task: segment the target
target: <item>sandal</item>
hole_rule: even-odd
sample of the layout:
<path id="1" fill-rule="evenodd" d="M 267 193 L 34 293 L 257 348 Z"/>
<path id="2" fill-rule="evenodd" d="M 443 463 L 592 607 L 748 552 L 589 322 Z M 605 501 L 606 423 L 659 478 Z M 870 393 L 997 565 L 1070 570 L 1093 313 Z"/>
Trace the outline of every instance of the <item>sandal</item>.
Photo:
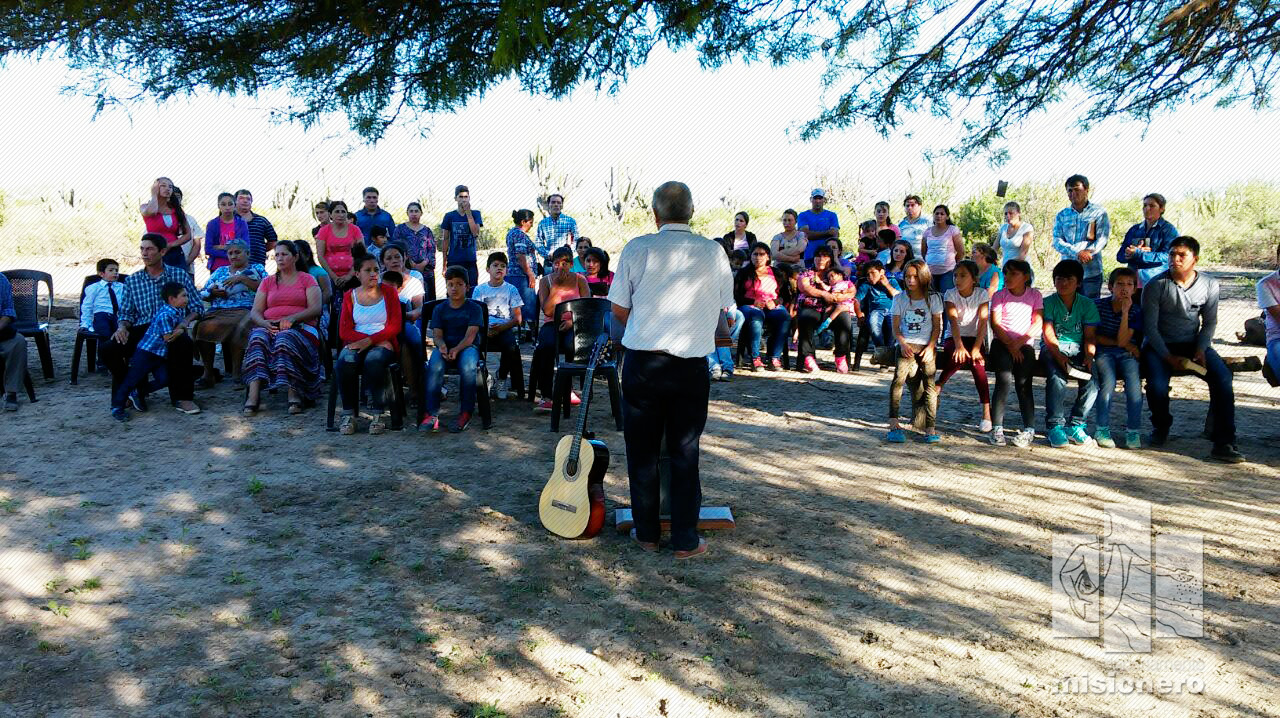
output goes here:
<path id="1" fill-rule="evenodd" d="M 674 557 L 678 560 L 683 560 L 706 554 L 708 550 L 708 545 L 706 539 L 699 537 L 699 543 L 696 548 L 688 550 L 678 550 L 674 552 Z"/>
<path id="2" fill-rule="evenodd" d="M 652 542 L 640 541 L 637 536 L 636 529 L 632 528 L 630 531 L 630 537 L 640 548 L 646 552 L 653 553 L 659 551 L 659 544 L 656 542 Z"/>
<path id="3" fill-rule="evenodd" d="M 295 415 L 302 414 L 304 411 L 303 403 L 300 401 L 291 401 L 288 405 L 288 414 Z"/>
<path id="4" fill-rule="evenodd" d="M 251 416 L 256 415 L 259 409 L 259 403 L 246 403 L 242 409 L 242 414 L 246 416 Z"/>

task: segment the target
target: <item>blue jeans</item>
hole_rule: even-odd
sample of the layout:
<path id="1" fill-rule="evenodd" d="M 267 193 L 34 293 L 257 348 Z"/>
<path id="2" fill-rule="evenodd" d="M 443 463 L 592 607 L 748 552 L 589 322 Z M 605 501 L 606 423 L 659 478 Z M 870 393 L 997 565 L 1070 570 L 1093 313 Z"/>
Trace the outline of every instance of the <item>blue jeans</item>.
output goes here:
<path id="1" fill-rule="evenodd" d="M 1051 353 L 1046 349 L 1041 351 L 1041 359 L 1046 367 L 1046 428 L 1051 429 L 1056 426 L 1084 426 L 1096 399 L 1098 389 L 1097 382 L 1093 379 L 1083 381 L 1077 380 L 1077 396 L 1070 413 L 1069 422 L 1064 418 L 1063 403 L 1066 397 L 1067 384 L 1071 380 L 1053 358 Z"/>
<path id="2" fill-rule="evenodd" d="M 767 324 L 770 334 L 768 349 L 768 359 L 776 359 L 781 357 L 783 349 L 788 338 L 788 330 L 790 323 L 790 316 L 786 309 L 779 307 L 767 311 L 748 305 L 742 305 L 740 309 L 743 315 L 744 328 L 741 332 L 742 344 L 745 348 L 744 358 L 749 361 L 757 359 L 760 340 Z"/>
<path id="3" fill-rule="evenodd" d="M 1208 385 L 1210 394 L 1210 410 L 1213 416 L 1211 439 L 1215 445 L 1236 444 L 1234 395 L 1232 374 L 1212 347 L 1205 350 L 1205 366 L 1207 373 L 1204 379 Z M 1168 432 L 1172 424 L 1169 393 L 1172 368 L 1165 359 L 1149 348 L 1141 354 L 1146 377 L 1147 401 L 1151 416 L 1152 427 L 1159 431 Z M 1182 357 L 1192 357 L 1196 351 L 1193 343 L 1167 343 L 1167 348 L 1172 355 Z"/>
<path id="4" fill-rule="evenodd" d="M 1140 431 L 1143 400 L 1141 384 L 1139 360 L 1126 351 L 1112 348 L 1100 348 L 1093 364 L 1095 380 L 1098 384 L 1098 394 L 1096 406 L 1096 425 L 1100 428 L 1110 427 L 1110 409 L 1118 374 L 1123 378 L 1126 404 L 1126 429 L 1132 431 Z"/>
<path id="5" fill-rule="evenodd" d="M 1101 297 L 1101 291 L 1103 276 L 1100 274 L 1092 277 L 1086 276 L 1081 286 L 1080 293 L 1089 298 L 1096 299 Z"/>
<path id="6" fill-rule="evenodd" d="M 1274 372 L 1280 375 L 1280 339 L 1273 339 L 1267 343 L 1267 351 L 1265 359 L 1266 363 L 1271 367 Z"/>
<path id="7" fill-rule="evenodd" d="M 933 291 L 943 294 L 950 289 L 954 288 L 955 284 L 954 277 L 954 269 L 950 271 L 942 273 L 936 273 L 932 275 L 932 283 Z"/>
<path id="8" fill-rule="evenodd" d="M 373 346 L 361 352 L 345 348 L 340 352 L 335 369 L 338 375 L 343 412 L 352 413 L 357 412 L 359 397 L 359 389 L 361 378 L 371 397 L 371 411 L 380 413 L 383 409 L 388 373 L 387 366 L 394 361 L 394 353 L 383 347 Z"/>
<path id="9" fill-rule="evenodd" d="M 167 358 L 140 349 L 135 351 L 130 360 L 124 380 L 118 384 L 112 395 L 112 409 L 124 408 L 128 395 L 136 389 L 142 397 L 167 385 Z M 155 381 L 149 383 L 146 377 L 154 372 Z"/>
<path id="10" fill-rule="evenodd" d="M 714 352 L 706 356 L 709 371 L 718 364 L 723 372 L 732 374 L 735 366 L 732 347 L 717 347 Z M 744 320 L 744 316 L 741 310 L 735 309 L 725 312 L 733 321 L 733 326 L 729 329 L 730 337 L 736 344 L 741 333 Z"/>
<path id="11" fill-rule="evenodd" d="M 478 362 L 478 351 L 473 345 L 463 350 L 455 361 L 445 361 L 439 348 L 434 351 L 427 365 L 425 374 L 426 414 L 437 417 L 440 407 L 440 391 L 443 385 L 446 368 L 457 368 L 460 380 L 460 412 L 470 413 L 474 411 L 476 397 Z"/>
<path id="12" fill-rule="evenodd" d="M 880 309 L 872 309 L 868 314 L 867 320 L 872 344 L 877 347 L 892 346 L 895 342 L 891 325 L 891 315 L 888 310 Z"/>

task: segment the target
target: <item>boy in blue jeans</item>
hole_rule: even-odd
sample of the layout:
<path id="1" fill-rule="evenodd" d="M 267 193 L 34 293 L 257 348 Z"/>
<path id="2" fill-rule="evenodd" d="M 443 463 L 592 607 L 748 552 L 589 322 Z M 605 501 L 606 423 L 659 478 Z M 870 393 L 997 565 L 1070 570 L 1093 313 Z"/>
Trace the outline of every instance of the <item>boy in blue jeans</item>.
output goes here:
<path id="1" fill-rule="evenodd" d="M 419 426 L 419 431 L 437 431 L 439 427 L 439 411 L 445 371 L 449 366 L 457 367 L 460 380 L 460 412 L 450 432 L 462 432 L 468 427 L 475 404 L 479 355 L 476 342 L 484 320 L 481 307 L 467 299 L 468 269 L 455 265 L 447 269 L 444 276 L 447 301 L 440 303 L 432 312 L 429 327 L 434 339 L 435 349 L 426 367 L 425 378 L 425 415 Z"/>
<path id="2" fill-rule="evenodd" d="M 1110 407 L 1118 376 L 1123 377 L 1127 411 L 1126 418 L 1125 447 L 1131 449 L 1141 448 L 1141 417 L 1143 401 L 1140 373 L 1140 349 L 1142 337 L 1142 307 L 1133 299 L 1136 290 L 1137 272 L 1127 267 L 1121 267 L 1112 271 L 1108 280 L 1110 297 L 1094 299 L 1100 319 L 1096 332 L 1097 352 L 1094 361 L 1094 375 L 1098 384 L 1097 415 L 1095 438 L 1099 446 L 1110 449 L 1116 446 L 1110 431 Z"/>
<path id="3" fill-rule="evenodd" d="M 1046 404 L 1048 439 L 1051 446 L 1061 448 L 1069 443 L 1085 444 L 1089 439 L 1084 425 L 1096 398 L 1098 388 L 1091 372 L 1096 349 L 1095 334 L 1099 316 L 1096 304 L 1078 291 L 1084 280 L 1084 267 L 1079 261 L 1067 259 L 1058 263 L 1053 270 L 1055 293 L 1044 299 L 1043 316 L 1043 346 L 1041 358 L 1046 367 Z M 1078 392 L 1068 420 L 1062 414 L 1068 381 L 1076 378 Z"/>
<path id="4" fill-rule="evenodd" d="M 187 292 L 182 285 L 176 282 L 168 282 L 161 288 L 161 298 L 167 304 L 158 310 L 131 357 L 126 377 L 117 387 L 112 397 L 111 416 L 122 423 L 130 419 L 125 409 L 125 402 L 129 395 L 136 390 L 143 396 L 167 384 L 167 372 L 165 359 L 167 344 L 186 331 L 184 310 L 188 302 Z M 147 376 L 154 372 L 156 379 L 154 383 L 147 383 Z"/>

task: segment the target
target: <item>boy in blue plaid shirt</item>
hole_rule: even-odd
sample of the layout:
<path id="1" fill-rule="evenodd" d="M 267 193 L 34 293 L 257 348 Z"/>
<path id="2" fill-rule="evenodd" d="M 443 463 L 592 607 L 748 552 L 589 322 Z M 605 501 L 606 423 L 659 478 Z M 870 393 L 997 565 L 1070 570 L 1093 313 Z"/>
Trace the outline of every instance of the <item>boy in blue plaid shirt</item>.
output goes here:
<path id="1" fill-rule="evenodd" d="M 165 358 L 167 344 L 186 331 L 183 321 L 188 300 L 186 289 L 178 282 L 166 282 L 161 291 L 161 296 L 167 305 L 158 310 L 139 343 L 131 359 L 126 377 L 113 393 L 111 411 L 112 417 L 121 422 L 128 421 L 129 417 L 125 409 L 125 401 L 136 389 L 141 397 L 167 384 L 167 372 Z M 156 377 L 155 383 L 149 384 L 145 378 L 154 372 Z"/>

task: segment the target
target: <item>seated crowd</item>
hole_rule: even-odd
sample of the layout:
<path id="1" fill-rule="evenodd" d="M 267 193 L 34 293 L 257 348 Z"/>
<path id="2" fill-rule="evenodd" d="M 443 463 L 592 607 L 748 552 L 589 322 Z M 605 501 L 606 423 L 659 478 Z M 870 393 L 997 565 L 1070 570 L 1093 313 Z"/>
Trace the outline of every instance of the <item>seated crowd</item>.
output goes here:
<path id="1" fill-rule="evenodd" d="M 1090 443 L 1114 448 L 1110 416 L 1117 380 L 1125 383 L 1124 447 L 1140 448 L 1144 377 L 1152 430 L 1145 443 L 1163 446 L 1172 425 L 1168 387 L 1173 374 L 1194 371 L 1209 384 L 1213 458 L 1238 463 L 1231 373 L 1211 345 L 1217 322 L 1218 282 L 1195 268 L 1201 247 L 1164 220 L 1165 198 L 1154 193 L 1143 200 L 1143 220 L 1127 231 L 1102 295 L 1102 255 L 1110 236 L 1110 217 L 1089 198 L 1088 180 L 1076 174 L 1065 182 L 1069 205 L 1055 217 L 1051 245 L 1061 258 L 1052 271 L 1052 290 L 1042 294 L 1028 260 L 1035 234 L 1016 202 L 1009 202 L 996 240 L 969 248 L 944 204 L 925 219 L 921 197 L 907 196 L 902 221 L 890 222 L 888 202 L 877 203 L 874 218 L 860 224 L 856 251 L 844 252 L 837 213 L 826 209 L 823 189 L 812 191 L 810 210 L 782 214 L 782 230 L 766 243 L 747 230 L 751 218 L 743 211 L 719 242 L 734 272 L 734 306 L 723 307 L 716 351 L 706 357 L 711 379 L 728 382 L 738 367 L 778 372 L 794 350 L 800 371 L 818 372 L 817 348 L 831 341 L 836 373 L 856 371 L 867 350 L 892 369 L 887 442 L 907 441 L 898 413 L 903 386 L 910 387 L 913 425 L 928 443 L 937 443 L 938 396 L 956 371 L 970 371 L 982 410 L 978 428 L 995 445 L 1029 446 L 1035 438 L 1033 375 L 1044 374 L 1047 441 L 1053 447 Z M 368 432 L 383 433 L 388 369 L 395 365 L 412 387 L 421 430 L 437 430 L 446 373 L 458 374 L 461 405 L 450 430 L 466 430 L 480 390 L 506 399 L 512 387 L 523 394 L 522 340 L 535 342 L 529 380 L 543 391 L 537 410 L 548 410 L 556 355 L 572 322 L 554 309 L 570 299 L 607 295 L 614 277 L 608 259 L 563 211 L 564 196 L 553 194 L 534 234 L 534 212 L 514 210 L 504 252 L 492 252 L 478 266 L 477 241 L 483 221 L 462 185 L 436 236 L 422 221 L 422 205 L 409 203 L 403 225 L 378 206 L 378 191 L 367 187 L 357 213 L 338 200 L 316 205 L 315 252 L 307 241 L 278 241 L 269 221 L 253 212 L 248 191 L 218 196 L 219 216 L 206 226 L 203 248 L 211 274 L 201 290 L 194 285 L 192 241 L 177 189 L 161 177 L 142 209 L 148 230 L 139 246 L 143 269 L 120 281 L 117 262 L 104 258 L 81 306 L 81 327 L 105 340 L 102 359 L 112 376 L 111 414 L 121 421 L 146 408 L 147 395 L 163 385 L 178 412 L 198 413 L 192 391 L 218 382 L 215 349 L 220 344 L 234 379 L 245 385 L 245 415 L 257 413 L 265 390 L 286 392 L 289 413 L 301 413 L 321 396 L 330 359 L 341 391 L 341 433 L 354 433 L 361 404 L 374 416 Z M 25 371 L 25 343 L 8 326 L 14 313 L 0 285 L 0 349 L 5 359 L 5 408 L 16 408 L 15 366 Z M 1280 270 L 1258 284 L 1258 303 L 1266 315 L 1268 372 L 1280 372 Z M 499 354 L 499 368 L 489 386 L 477 386 L 481 348 Z M 1012 385 L 1022 421 L 1006 430 L 1006 400 Z M 444 255 L 444 297 L 436 301 L 436 251 Z M 196 381 L 191 367 L 198 353 L 205 373 Z M 1092 438 L 1085 428 L 1090 414 L 1097 418 Z M 270 250 L 275 272 L 263 265 Z"/>

